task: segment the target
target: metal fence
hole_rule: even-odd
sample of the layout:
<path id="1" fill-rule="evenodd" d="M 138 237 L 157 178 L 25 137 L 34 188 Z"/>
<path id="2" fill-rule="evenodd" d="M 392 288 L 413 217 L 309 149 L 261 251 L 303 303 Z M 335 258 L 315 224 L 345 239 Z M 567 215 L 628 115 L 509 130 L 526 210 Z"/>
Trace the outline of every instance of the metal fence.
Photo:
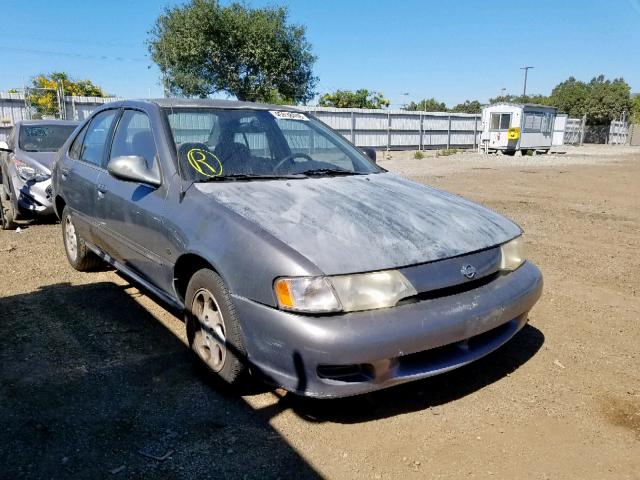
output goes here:
<path id="1" fill-rule="evenodd" d="M 578 118 L 567 118 L 564 134 L 564 144 L 574 145 L 578 145 L 583 143 L 584 138 L 585 120 Z"/>
<path id="2" fill-rule="evenodd" d="M 356 145 L 391 150 L 417 149 L 474 148 L 478 145 L 482 128 L 481 115 L 458 113 L 428 112 L 413 112 L 402 110 L 345 109 L 325 107 L 302 107 L 297 108 L 314 115 Z M 629 136 L 627 123 L 613 122 L 604 132 L 606 139 L 601 140 L 589 134 L 591 127 L 585 127 L 585 119 L 567 118 L 564 130 L 564 144 L 580 144 L 586 141 L 597 141 L 616 144 L 628 143 Z M 11 127 L 17 121 L 30 119 L 33 112 L 28 108 L 23 93 L 0 93 L 0 140 L 6 140 Z M 87 118 L 96 108 L 105 103 L 120 100 L 120 98 L 82 97 L 62 97 L 60 101 L 59 117 L 81 121 Z M 553 134 L 561 134 L 560 130 Z"/>
<path id="3" fill-rule="evenodd" d="M 391 150 L 414 149 L 473 148 L 477 146 L 482 128 L 480 115 L 457 113 L 427 112 L 412 112 L 401 110 L 348 109 L 324 107 L 298 107 L 304 111 L 310 113 L 340 133 L 357 146 L 364 146 Z"/>
<path id="4" fill-rule="evenodd" d="M 609 128 L 609 132 L 607 144 L 624 145 L 629 142 L 629 126 L 627 122 L 623 121 L 612 121 Z"/>
<path id="5" fill-rule="evenodd" d="M 398 150 L 403 149 L 474 148 L 477 144 L 481 130 L 481 122 L 480 115 L 453 113 L 410 112 L 401 110 L 344 109 L 320 107 L 298 107 L 304 111 L 314 115 L 358 146 L 367 146 L 381 149 Z M 32 114 L 27 107 L 23 93 L 0 93 L 0 140 L 5 140 L 11 127 L 16 121 L 30 119 Z M 98 106 L 120 98 L 82 97 L 65 97 L 63 100 L 64 108 L 60 110 L 60 117 L 81 121 L 88 117 Z"/>
<path id="6" fill-rule="evenodd" d="M 23 93 L 6 93 L 0 92 L 0 140 L 6 140 L 12 126 L 18 121 L 31 119 L 34 113 L 33 109 L 29 107 L 27 102 Z M 85 119 L 100 105 L 114 101 L 119 100 L 119 98 L 85 97 L 80 97 L 68 96 L 60 99 L 59 105 L 65 108 L 58 108 L 58 118 L 81 121 Z"/>

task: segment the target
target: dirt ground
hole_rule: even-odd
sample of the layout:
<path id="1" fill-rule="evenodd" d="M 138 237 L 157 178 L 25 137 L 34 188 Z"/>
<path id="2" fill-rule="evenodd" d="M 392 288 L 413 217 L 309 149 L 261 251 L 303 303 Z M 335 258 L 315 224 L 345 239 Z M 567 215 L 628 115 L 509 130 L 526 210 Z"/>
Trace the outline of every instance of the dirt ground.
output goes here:
<path id="1" fill-rule="evenodd" d="M 82 274 L 70 269 L 63 253 L 59 224 L 27 225 L 20 233 L 0 231 L 0 478 L 28 478 L 393 478 L 640 479 L 640 149 L 628 147 L 586 147 L 565 149 L 565 154 L 519 158 L 463 154 L 414 160 L 411 153 L 394 153 L 381 165 L 403 175 L 471 198 L 511 217 L 525 228 L 530 256 L 546 277 L 543 297 L 531 313 L 530 324 L 503 348 L 474 364 L 442 376 L 364 396 L 334 401 L 309 401 L 266 388 L 240 397 L 211 380 L 193 363 L 184 344 L 183 324 L 175 316 L 110 270 Z"/>

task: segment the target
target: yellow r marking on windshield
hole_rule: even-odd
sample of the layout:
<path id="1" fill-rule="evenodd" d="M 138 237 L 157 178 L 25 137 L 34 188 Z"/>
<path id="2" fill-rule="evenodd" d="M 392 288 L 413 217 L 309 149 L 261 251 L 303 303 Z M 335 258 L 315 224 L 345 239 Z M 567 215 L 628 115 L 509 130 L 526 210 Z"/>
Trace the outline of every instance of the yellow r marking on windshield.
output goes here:
<path id="1" fill-rule="evenodd" d="M 203 176 L 210 177 L 214 177 L 222 175 L 223 167 L 219 158 L 211 152 L 203 150 L 199 148 L 195 148 L 187 151 L 187 159 L 191 167 Z M 208 158 L 211 157 L 218 164 L 215 166 L 210 164 Z"/>

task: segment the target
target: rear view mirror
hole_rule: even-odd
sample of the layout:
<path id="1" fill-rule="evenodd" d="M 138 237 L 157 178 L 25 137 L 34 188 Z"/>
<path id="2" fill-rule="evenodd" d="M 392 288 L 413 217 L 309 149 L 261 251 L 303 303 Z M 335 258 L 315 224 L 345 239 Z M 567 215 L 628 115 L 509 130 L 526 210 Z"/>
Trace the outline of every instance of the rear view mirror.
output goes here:
<path id="1" fill-rule="evenodd" d="M 10 149 L 6 141 L 0 141 L 0 151 L 12 152 L 12 149 Z"/>
<path id="2" fill-rule="evenodd" d="M 365 155 L 371 159 L 373 163 L 376 163 L 376 152 L 374 148 L 368 147 L 362 147 L 361 150 Z"/>
<path id="3" fill-rule="evenodd" d="M 121 156 L 114 158 L 109 161 L 107 169 L 110 174 L 114 177 L 122 180 L 142 183 L 157 187 L 161 185 L 160 177 L 155 173 L 149 170 L 143 157 L 135 155 L 129 156 Z"/>

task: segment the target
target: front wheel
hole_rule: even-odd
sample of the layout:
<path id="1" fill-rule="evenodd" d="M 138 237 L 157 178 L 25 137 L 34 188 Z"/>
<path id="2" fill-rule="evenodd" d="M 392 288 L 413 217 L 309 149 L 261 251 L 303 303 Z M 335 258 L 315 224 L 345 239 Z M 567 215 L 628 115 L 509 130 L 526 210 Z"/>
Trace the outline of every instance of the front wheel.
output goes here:
<path id="1" fill-rule="evenodd" d="M 186 327 L 189 346 L 196 355 L 209 369 L 229 384 L 238 384 L 247 372 L 246 353 L 241 333 L 239 321 L 231 298 L 222 278 L 210 269 L 201 269 L 194 274 L 188 284 L 185 301 L 186 311 Z"/>
<path id="2" fill-rule="evenodd" d="M 67 258 L 71 266 L 78 271 L 89 271 L 95 269 L 100 263 L 100 259 L 92 252 L 88 249 L 83 238 L 77 233 L 71 212 L 67 206 L 62 211 L 61 221 L 63 241 Z"/>
<path id="3" fill-rule="evenodd" d="M 15 222 L 15 217 L 14 212 L 13 205 L 10 199 L 3 203 L 0 199 L 0 227 L 4 230 L 11 230 L 16 229 L 17 225 Z M 2 188 L 2 195 L 4 198 L 4 188 Z"/>

